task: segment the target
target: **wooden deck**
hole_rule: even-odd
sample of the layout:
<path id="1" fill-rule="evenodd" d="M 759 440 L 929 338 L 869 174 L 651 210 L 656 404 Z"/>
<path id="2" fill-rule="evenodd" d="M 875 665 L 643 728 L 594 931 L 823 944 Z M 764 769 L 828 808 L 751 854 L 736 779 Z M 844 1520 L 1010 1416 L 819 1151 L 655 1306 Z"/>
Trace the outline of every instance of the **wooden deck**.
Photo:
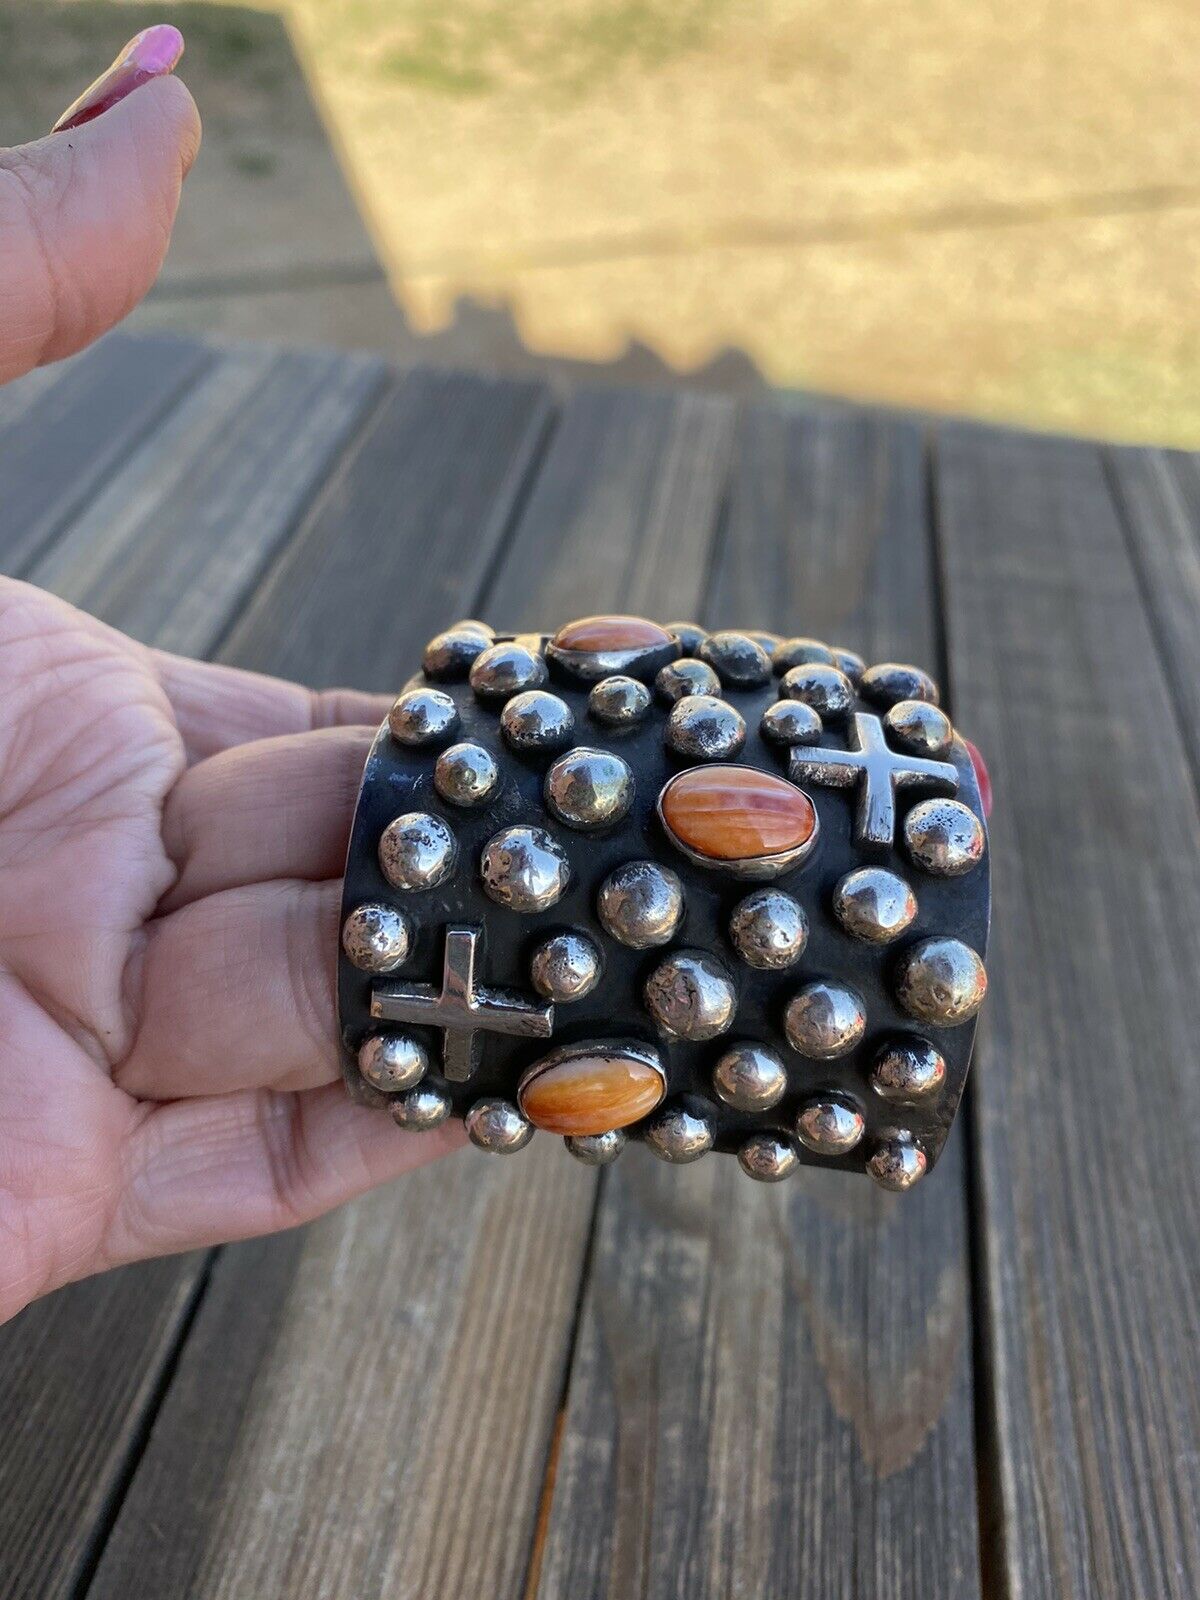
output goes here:
<path id="1" fill-rule="evenodd" d="M 1194 458 L 777 402 L 747 407 L 691 395 L 579 391 L 387 367 L 371 359 L 116 336 L 76 362 L 0 391 L 0 563 L 149 641 L 307 680 L 389 689 L 408 676 L 425 636 L 464 612 L 520 628 L 607 608 L 832 636 L 872 657 L 911 659 L 941 670 L 958 721 L 987 751 L 995 780 L 993 984 L 966 1111 L 936 1172 L 906 1198 L 811 1169 L 777 1189 L 750 1184 L 727 1157 L 670 1170 L 637 1148 L 600 1176 L 545 1139 L 511 1162 L 467 1151 L 294 1235 L 123 1271 L 61 1291 L 0 1330 L 0 1596 L 36 1600 L 590 1600 L 1194 1600 L 1200 1592 L 1200 939 L 1200 463 Z"/>

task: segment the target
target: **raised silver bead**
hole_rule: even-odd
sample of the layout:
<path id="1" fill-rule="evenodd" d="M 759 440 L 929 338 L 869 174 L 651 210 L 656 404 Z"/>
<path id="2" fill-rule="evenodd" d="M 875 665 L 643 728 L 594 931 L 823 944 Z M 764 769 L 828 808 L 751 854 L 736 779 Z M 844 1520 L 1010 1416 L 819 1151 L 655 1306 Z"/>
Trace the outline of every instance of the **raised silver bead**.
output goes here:
<path id="1" fill-rule="evenodd" d="M 744 1173 L 759 1182 L 778 1182 L 790 1176 L 799 1166 L 799 1157 L 793 1143 L 783 1135 L 770 1131 L 762 1131 L 751 1135 L 738 1149 L 738 1161 Z"/>
<path id="2" fill-rule="evenodd" d="M 520 1150 L 528 1144 L 533 1135 L 533 1127 L 513 1104 L 501 1098 L 487 1097 L 476 1101 L 468 1110 L 464 1119 L 466 1131 L 472 1143 L 482 1150 L 496 1154 L 509 1154 Z"/>
<path id="3" fill-rule="evenodd" d="M 775 1052 L 764 1046 L 751 1042 L 742 1042 L 733 1045 L 722 1054 L 713 1070 L 713 1088 L 719 1098 L 736 1110 L 747 1112 L 763 1111 L 775 1106 L 787 1091 L 787 1075 L 783 1062 Z"/>
<path id="4" fill-rule="evenodd" d="M 661 1031 L 669 1037 L 694 1042 L 707 1040 L 727 1031 L 732 1024 L 736 1010 L 736 992 L 733 985 L 712 957 L 701 951 L 679 951 L 664 959 L 646 979 L 643 991 L 646 1006 Z"/>
<path id="5" fill-rule="evenodd" d="M 392 1102 L 389 1109 L 393 1118 L 400 1127 L 410 1131 L 427 1131 L 439 1125 L 450 1116 L 452 1108 L 451 1098 L 444 1086 L 426 1079 Z"/>
<path id="6" fill-rule="evenodd" d="M 611 937 L 628 947 L 642 949 L 667 944 L 674 935 L 683 916 L 684 900 L 681 880 L 672 870 L 652 861 L 639 860 L 622 864 L 612 871 L 599 890 L 597 909 L 600 921 Z"/>
<path id="7" fill-rule="evenodd" d="M 423 658 L 423 670 L 429 678 L 441 681 L 452 681 L 466 678 L 474 661 L 491 643 L 490 635 L 468 628 L 465 624 L 436 635 L 426 647 Z"/>
<path id="8" fill-rule="evenodd" d="M 352 910 L 344 921 L 342 932 L 342 945 L 346 955 L 353 965 L 363 971 L 380 974 L 392 972 L 403 963 L 409 953 L 411 937 L 408 921 L 397 908 L 378 903 L 367 903 Z"/>
<path id="9" fill-rule="evenodd" d="M 854 688 L 847 676 L 835 666 L 819 662 L 813 662 L 795 666 L 787 670 L 781 680 L 780 695 L 806 703 L 825 721 L 835 721 L 846 718 L 852 710 L 855 702 Z"/>
<path id="10" fill-rule="evenodd" d="M 394 888 L 412 891 L 434 888 L 449 877 L 456 863 L 457 845 L 454 835 L 443 820 L 428 813 L 410 812 L 397 817 L 385 829 L 380 840 L 378 855 L 383 875 Z"/>
<path id="11" fill-rule="evenodd" d="M 915 864 L 934 876 L 955 877 L 971 871 L 982 860 L 985 850 L 985 833 L 982 823 L 968 806 L 955 800 L 936 798 L 920 802 L 912 808 L 904 822 L 904 841 L 908 855 Z"/>
<path id="12" fill-rule="evenodd" d="M 887 709 L 904 700 L 922 700 L 936 705 L 940 702 L 937 685 L 929 675 L 915 666 L 888 662 L 871 666 L 863 674 L 858 685 L 859 693 L 872 704 Z"/>
<path id="13" fill-rule="evenodd" d="M 746 726 L 741 714 L 726 702 L 708 695 L 689 695 L 674 706 L 667 719 L 665 735 L 667 747 L 677 755 L 694 761 L 713 761 L 729 759 L 741 753 L 746 737 Z"/>
<path id="14" fill-rule="evenodd" d="M 773 632 L 761 630 L 746 630 L 748 636 L 762 648 L 770 661 L 775 651 L 783 641 L 780 635 Z"/>
<path id="15" fill-rule="evenodd" d="M 734 907 L 729 926 L 730 937 L 739 955 L 749 966 L 761 970 L 782 970 L 795 964 L 804 952 L 808 938 L 807 916 L 799 902 L 779 889 L 763 888 L 751 893 Z"/>
<path id="16" fill-rule="evenodd" d="M 417 688 L 401 694 L 390 710 L 388 720 L 391 735 L 400 743 L 412 747 L 423 747 L 443 742 L 452 736 L 459 723 L 459 713 L 453 698 L 441 690 L 429 688 Z"/>
<path id="17" fill-rule="evenodd" d="M 537 689 L 520 692 L 506 702 L 500 717 L 501 730 L 510 747 L 524 755 L 556 751 L 568 744 L 573 734 L 574 717 L 566 702 L 557 695 L 545 690 Z"/>
<path id="18" fill-rule="evenodd" d="M 760 721 L 760 733 L 770 742 L 786 748 L 798 745 L 813 745 L 819 742 L 823 728 L 820 716 L 811 706 L 799 700 L 783 699 L 773 703 L 766 708 Z"/>
<path id="19" fill-rule="evenodd" d="M 585 1165 L 596 1167 L 609 1165 L 618 1158 L 626 1144 L 626 1135 L 623 1130 L 611 1130 L 599 1134 L 566 1136 L 564 1142 L 569 1153 Z"/>
<path id="20" fill-rule="evenodd" d="M 891 1103 L 905 1105 L 916 1104 L 937 1094 L 945 1082 L 946 1066 L 944 1058 L 931 1042 L 917 1036 L 911 1035 L 896 1038 L 883 1045 L 876 1055 L 871 1073 L 871 1083 L 874 1090 L 881 1098 Z"/>
<path id="21" fill-rule="evenodd" d="M 485 844 L 481 859 L 481 874 L 485 892 L 497 903 L 517 912 L 530 913 L 540 912 L 555 904 L 567 887 L 570 877 L 570 867 L 565 854 L 546 830 L 520 824 L 503 830 Z"/>
<path id="22" fill-rule="evenodd" d="M 655 678 L 655 690 L 662 701 L 671 705 L 691 695 L 719 695 L 721 687 L 720 679 L 711 666 L 695 658 L 683 657 L 662 667 Z"/>
<path id="23" fill-rule="evenodd" d="M 499 770 L 495 760 L 488 750 L 477 744 L 462 742 L 449 747 L 438 756 L 434 771 L 434 786 L 441 798 L 451 804 L 464 807 L 482 804 L 493 794 L 499 779 Z"/>
<path id="24" fill-rule="evenodd" d="M 946 754 L 953 741 L 953 729 L 949 718 L 939 707 L 928 702 L 916 699 L 899 701 L 888 709 L 882 720 L 892 744 L 905 752 L 926 758 L 936 758 Z"/>
<path id="25" fill-rule="evenodd" d="M 775 675 L 782 676 L 793 667 L 808 664 L 836 665 L 834 654 L 823 642 L 808 637 L 796 637 L 782 640 L 773 652 L 772 664 Z"/>
<path id="26" fill-rule="evenodd" d="M 917 1020 L 942 1027 L 956 1026 L 968 1022 L 978 1011 L 988 990 L 986 973 L 979 955 L 962 941 L 947 937 L 933 937 L 922 940 L 903 954 L 896 971 L 896 995 L 902 1008 Z"/>
<path id="27" fill-rule="evenodd" d="M 712 634 L 700 644 L 698 653 L 701 660 L 715 670 L 724 684 L 736 688 L 755 688 L 768 682 L 771 676 L 771 661 L 766 651 L 751 637 L 744 633 L 727 630 Z"/>
<path id="28" fill-rule="evenodd" d="M 689 622 L 674 622 L 666 624 L 667 630 L 679 640 L 682 656 L 691 657 L 696 655 L 700 645 L 707 636 L 707 631 L 697 624 Z"/>
<path id="29" fill-rule="evenodd" d="M 595 943 L 583 933 L 569 930 L 553 935 L 536 948 L 531 959 L 531 980 L 536 991 L 544 998 L 560 1003 L 568 1003 L 583 998 L 594 989 L 602 974 L 602 957 Z"/>
<path id="30" fill-rule="evenodd" d="M 613 826 L 627 815 L 634 798 L 634 780 L 628 764 L 617 755 L 609 751 L 581 746 L 573 749 L 557 759 L 547 772 L 544 788 L 547 807 L 556 818 L 569 827 L 587 831 Z"/>
<path id="31" fill-rule="evenodd" d="M 495 630 L 486 622 L 473 618 L 465 618 L 453 623 L 449 631 L 456 632 L 467 632 L 479 635 L 488 643 L 494 642 L 495 636 Z"/>
<path id="32" fill-rule="evenodd" d="M 865 1128 L 865 1121 L 861 1112 L 851 1105 L 834 1098 L 820 1097 L 810 1101 L 801 1109 L 796 1122 L 797 1135 L 806 1147 L 816 1153 L 828 1156 L 842 1155 L 853 1149 L 862 1139 Z"/>
<path id="33" fill-rule="evenodd" d="M 881 1142 L 868 1161 L 867 1168 L 871 1176 L 886 1190 L 902 1192 L 912 1187 L 927 1171 L 927 1158 L 920 1146 L 908 1135 L 897 1135 Z"/>
<path id="34" fill-rule="evenodd" d="M 649 689 L 637 679 L 624 675 L 614 675 L 597 682 L 589 693 L 588 709 L 591 716 L 609 726 L 620 728 L 635 725 L 645 717 L 651 707 L 651 697 Z"/>
<path id="35" fill-rule="evenodd" d="M 471 667 L 469 677 L 471 687 L 478 698 L 485 700 L 507 700 L 514 695 L 543 685 L 547 678 L 547 667 L 542 657 L 514 641 L 492 644 L 478 656 Z"/>
<path id="36" fill-rule="evenodd" d="M 394 1032 L 368 1036 L 358 1051 L 358 1065 L 363 1077 L 376 1088 L 385 1092 L 398 1092 L 410 1089 L 423 1078 L 428 1068 L 428 1057 L 425 1049 L 415 1038 Z"/>
<path id="37" fill-rule="evenodd" d="M 825 980 L 817 980 L 806 985 L 787 1005 L 784 1016 L 785 1033 L 793 1049 L 809 1058 L 823 1060 L 840 1057 L 854 1048 L 862 1038 L 866 1024 L 866 1010 L 861 996 L 849 986 Z"/>
<path id="38" fill-rule="evenodd" d="M 662 1160 L 675 1164 L 686 1164 L 699 1159 L 711 1150 L 715 1141 L 714 1127 L 709 1119 L 679 1104 L 662 1109 L 653 1116 L 646 1129 L 645 1141 L 650 1150 Z"/>
<path id="39" fill-rule="evenodd" d="M 867 866 L 850 872 L 839 881 L 833 893 L 833 911 L 842 928 L 853 937 L 867 943 L 885 944 L 895 939 L 909 927 L 917 913 L 917 900 L 910 886 L 896 874 L 882 867 Z"/>
<path id="40" fill-rule="evenodd" d="M 853 684 L 857 686 L 866 668 L 866 664 L 862 656 L 855 652 L 844 647 L 832 646 L 834 664 L 843 671 Z"/>

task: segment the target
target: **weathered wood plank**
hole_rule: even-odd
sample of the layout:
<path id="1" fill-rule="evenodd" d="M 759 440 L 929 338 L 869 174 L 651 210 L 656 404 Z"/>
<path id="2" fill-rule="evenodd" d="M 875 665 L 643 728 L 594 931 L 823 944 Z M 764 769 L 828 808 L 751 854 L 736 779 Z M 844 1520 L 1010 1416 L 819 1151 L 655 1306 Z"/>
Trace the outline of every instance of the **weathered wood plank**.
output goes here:
<path id="1" fill-rule="evenodd" d="M 91 1592 L 93 1600 L 135 1591 L 145 1599 L 277 1593 L 334 1600 L 372 1594 L 521 1596 L 568 1350 L 596 1180 L 550 1140 L 539 1140 L 519 1161 L 497 1162 L 472 1150 L 410 1178 L 291 1239 L 225 1252 Z M 615 602 L 639 577 L 653 603 L 673 593 L 695 605 L 716 510 L 731 420 L 723 404 L 632 398 L 608 412 L 586 395 L 569 403 L 515 530 L 497 586 L 482 595 L 471 587 L 504 538 L 500 508 L 512 501 L 545 428 L 545 398 L 535 390 L 423 377 L 423 404 L 385 415 L 323 508 L 324 536 L 299 540 L 269 587 L 276 606 L 308 605 L 294 623 L 312 643 L 310 675 L 391 684 L 411 667 L 424 632 L 476 602 L 519 625 L 543 619 L 543 568 L 535 554 L 557 544 L 574 552 L 573 579 L 558 595 L 567 610 Z M 231 649 L 252 665 L 275 665 L 273 608 L 239 630 Z M 639 472 L 626 484 L 608 446 L 613 432 L 627 432 L 629 406 L 647 443 Z M 666 554 L 660 595 L 645 564 L 645 528 L 653 526 L 692 576 L 681 592 Z M 316 582 L 307 563 L 339 539 L 344 546 Z M 454 427 L 455 448 L 431 457 L 428 447 Z M 360 602 L 379 622 L 347 627 Z"/>
<path id="2" fill-rule="evenodd" d="M 905 1198 L 883 1195 L 867 1182 L 806 1169 L 786 1187 L 755 1186 L 725 1157 L 671 1170 L 635 1148 L 608 1174 L 569 1396 L 538 1594 L 545 1599 L 643 1595 L 836 1597 L 970 1597 L 978 1594 L 962 1140 L 955 1139 L 924 1186 Z M 763 408 L 748 413 L 738 441 L 726 525 L 705 610 L 712 623 L 810 633 L 865 650 L 872 657 L 937 661 L 921 440 L 916 430 L 859 419 L 820 419 Z"/>
<path id="3" fill-rule="evenodd" d="M 104 1536 L 190 1312 L 207 1257 L 196 1255 L 131 1269 L 72 1286 L 30 1308 L 0 1333 L 0 1596 L 73 1596 Z M 153 543 L 165 565 L 193 559 L 198 576 L 188 607 L 189 642 L 201 653 L 224 634 L 243 597 L 244 573 L 237 560 L 214 562 L 211 514 L 221 494 L 212 469 L 236 485 L 252 475 L 259 509 L 246 537 L 266 542 L 270 506 L 277 519 L 269 540 L 283 538 L 300 507 L 294 480 L 297 462 L 286 446 L 264 457 L 260 440 L 271 433 L 270 401 L 286 415 L 289 386 L 272 382 L 276 372 L 307 391 L 310 404 L 324 406 L 325 432 L 308 447 L 326 462 L 370 402 L 359 365 L 280 361 L 271 351 L 219 354 L 193 346 L 195 384 L 174 410 L 162 408 L 157 429 L 112 476 L 95 503 L 62 533 L 62 557 L 50 550 L 32 574 L 73 601 L 142 638 L 170 637 L 180 612 L 163 604 L 161 585 L 120 581 L 126 564 L 137 568 L 143 540 Z M 126 420 L 112 416 L 99 379 L 89 380 L 90 408 L 68 408 L 78 458 L 98 464 L 104 457 L 93 436 L 137 438 Z M 122 383 L 132 396 L 154 390 L 165 340 L 120 340 Z M 49 473 L 45 460 L 21 490 L 30 525 L 51 528 L 63 504 L 61 469 Z M 312 375 L 341 398 L 339 408 L 317 394 Z M 137 383 L 137 351 L 145 368 L 144 383 Z"/>
<path id="4" fill-rule="evenodd" d="M 161 335 L 142 340 L 116 334 L 66 364 L 22 378 L 0 402 L 0 571 L 22 576 L 68 521 L 84 508 L 139 440 L 153 428 L 213 360 L 212 349 L 198 342 Z"/>
<path id="5" fill-rule="evenodd" d="M 1200 844 L 1195 791 L 1158 655 L 1096 448 L 948 427 L 938 434 L 937 486 L 953 685 L 958 714 L 987 751 L 999 784 L 992 834 L 995 907 L 990 1006 L 975 1086 L 986 1287 L 991 1496 L 996 1520 L 997 1593 L 1038 1600 L 1191 1600 L 1200 1590 L 1200 1367 L 1195 1359 L 1200 1300 L 1197 1040 L 1200 1036 Z"/>

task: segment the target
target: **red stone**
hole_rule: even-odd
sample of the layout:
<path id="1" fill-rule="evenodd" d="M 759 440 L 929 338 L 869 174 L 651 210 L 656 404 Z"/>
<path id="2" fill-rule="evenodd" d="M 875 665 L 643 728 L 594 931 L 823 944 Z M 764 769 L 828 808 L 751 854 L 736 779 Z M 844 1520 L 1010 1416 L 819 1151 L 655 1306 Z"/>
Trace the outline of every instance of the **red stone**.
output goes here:
<path id="1" fill-rule="evenodd" d="M 665 1091 L 662 1075 L 652 1065 L 634 1056 L 598 1049 L 592 1054 L 582 1054 L 562 1060 L 531 1076 L 519 1094 L 521 1108 L 526 1118 L 538 1128 L 561 1135 L 591 1135 L 625 1127 L 648 1115 L 662 1099 Z"/>
<path id="2" fill-rule="evenodd" d="M 809 796 L 789 782 L 773 774 L 745 766 L 715 765 L 690 769 L 667 782 L 660 799 L 661 813 L 671 835 L 689 851 L 715 861 L 745 861 L 787 853 L 806 844 L 816 828 L 816 811 Z"/>
<path id="3" fill-rule="evenodd" d="M 552 641 L 553 646 L 561 651 L 597 652 L 656 649 L 673 643 L 673 637 L 660 625 L 643 618 L 619 615 L 599 615 L 576 620 L 562 627 Z"/>

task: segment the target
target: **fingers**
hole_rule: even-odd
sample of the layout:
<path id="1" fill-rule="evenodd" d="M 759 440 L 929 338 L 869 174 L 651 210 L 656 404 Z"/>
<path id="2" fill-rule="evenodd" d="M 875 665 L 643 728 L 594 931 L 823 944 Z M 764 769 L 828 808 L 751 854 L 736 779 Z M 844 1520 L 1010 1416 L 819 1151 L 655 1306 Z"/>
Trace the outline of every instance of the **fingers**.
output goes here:
<path id="1" fill-rule="evenodd" d="M 402 1132 L 387 1115 L 351 1104 L 340 1084 L 297 1095 L 246 1092 L 152 1108 L 129 1141 L 126 1166 L 129 1176 L 106 1240 L 103 1259 L 110 1265 L 293 1227 L 464 1144 L 466 1135 L 458 1121 L 421 1134 Z"/>
<path id="2" fill-rule="evenodd" d="M 161 1100 L 217 1094 L 245 1088 L 303 1089 L 333 1082 L 341 1074 L 336 1031 L 335 976 L 341 884 L 278 881 L 213 894 L 148 924 L 144 952 L 129 974 L 131 1008 L 140 1019 L 132 1048 L 113 1075 L 121 1088 L 137 1097 Z"/>
<path id="3" fill-rule="evenodd" d="M 314 691 L 289 681 L 220 664 L 201 662 L 156 651 L 151 653 L 159 679 L 171 703 L 189 762 L 196 762 L 225 749 L 252 740 L 334 726 L 353 724 L 379 726 L 395 697 L 341 689 Z"/>
<path id="4" fill-rule="evenodd" d="M 160 908 L 165 912 L 229 888 L 284 878 L 318 880 L 336 878 L 343 869 L 356 796 L 374 729 L 350 726 L 257 740 L 222 751 L 188 769 L 173 789 L 164 809 L 163 836 L 167 850 L 180 876 Z"/>
<path id="5" fill-rule="evenodd" d="M 8 381 L 40 363 L 60 359 L 90 343 L 128 313 L 154 281 L 167 248 L 183 181 L 200 142 L 199 118 L 189 93 L 177 79 L 162 77 L 144 85 L 87 125 L 0 153 L 0 382 Z"/>

